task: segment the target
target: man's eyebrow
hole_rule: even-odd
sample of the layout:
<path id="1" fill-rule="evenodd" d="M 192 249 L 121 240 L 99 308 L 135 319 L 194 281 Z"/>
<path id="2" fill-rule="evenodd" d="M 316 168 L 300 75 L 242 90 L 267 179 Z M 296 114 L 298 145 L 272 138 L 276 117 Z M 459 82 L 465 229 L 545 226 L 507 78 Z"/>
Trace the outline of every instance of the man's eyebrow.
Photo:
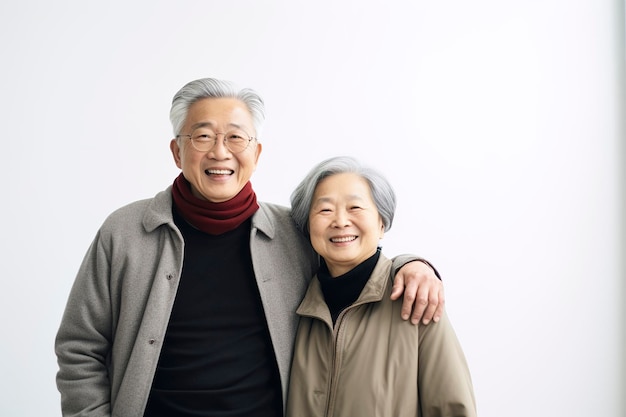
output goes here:
<path id="1" fill-rule="evenodd" d="M 194 130 L 198 128 L 205 127 L 213 127 L 216 125 L 212 122 L 200 122 L 191 126 L 191 129 Z"/>
<path id="2" fill-rule="evenodd" d="M 206 122 L 200 122 L 195 124 L 190 127 L 192 131 L 196 129 L 205 127 L 209 127 L 213 129 L 215 128 L 215 123 L 208 121 Z M 241 125 L 240 125 L 236 123 L 229 123 L 228 126 L 234 128 L 238 129 L 242 129 Z"/>

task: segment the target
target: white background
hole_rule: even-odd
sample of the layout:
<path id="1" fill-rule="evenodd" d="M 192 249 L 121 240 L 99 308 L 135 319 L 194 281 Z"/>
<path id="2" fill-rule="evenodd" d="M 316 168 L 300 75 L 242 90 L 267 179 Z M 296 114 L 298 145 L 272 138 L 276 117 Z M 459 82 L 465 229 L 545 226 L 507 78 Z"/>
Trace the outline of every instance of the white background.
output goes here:
<path id="1" fill-rule="evenodd" d="M 291 190 L 314 163 L 336 154 L 351 154 L 382 170 L 394 183 L 400 202 L 394 226 L 384 239 L 384 253 L 415 252 L 434 262 L 444 277 L 448 310 L 471 367 L 481 417 L 626 416 L 624 370 L 624 191 L 624 7 L 621 1 L 588 0 L 494 1 L 194 1 L 5 1 L 0 4 L 0 81 L 4 163 L 0 167 L 3 180 L 2 285 L 0 292 L 0 416 L 60 416 L 53 341 L 71 284 L 88 245 L 107 214 L 130 201 L 150 197 L 171 183 L 178 173 L 167 146 L 172 135 L 168 115 L 172 95 L 189 80 L 208 76 L 229 79 L 260 92 L 266 101 L 268 118 L 262 139 L 264 150 L 252 181 L 260 200 L 287 204 Z"/>

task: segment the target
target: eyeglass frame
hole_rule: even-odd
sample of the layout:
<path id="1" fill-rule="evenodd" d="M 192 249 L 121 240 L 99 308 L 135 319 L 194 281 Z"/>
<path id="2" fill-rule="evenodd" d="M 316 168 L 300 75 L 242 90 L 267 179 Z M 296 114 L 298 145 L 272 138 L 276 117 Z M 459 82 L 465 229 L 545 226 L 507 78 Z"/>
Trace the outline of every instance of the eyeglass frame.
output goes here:
<path id="1" fill-rule="evenodd" d="M 192 134 L 180 134 L 175 136 L 176 140 L 183 137 L 188 137 L 194 149 L 199 152 L 208 152 L 212 150 L 216 145 L 218 141 L 218 135 L 223 135 L 223 141 L 224 145 L 231 153 L 238 154 L 243 152 L 249 148 L 250 144 L 253 140 L 257 140 L 257 138 L 250 135 L 242 129 L 235 129 L 230 131 L 224 132 L 213 132 L 216 136 L 213 141 L 213 145 L 207 150 L 201 150 L 196 147 Z M 248 136 L 248 141 L 245 147 L 241 150 L 237 152 L 231 150 L 228 145 L 227 134 L 235 131 L 239 131 L 243 133 Z M 194 133 L 195 132 L 198 128 L 194 129 Z"/>

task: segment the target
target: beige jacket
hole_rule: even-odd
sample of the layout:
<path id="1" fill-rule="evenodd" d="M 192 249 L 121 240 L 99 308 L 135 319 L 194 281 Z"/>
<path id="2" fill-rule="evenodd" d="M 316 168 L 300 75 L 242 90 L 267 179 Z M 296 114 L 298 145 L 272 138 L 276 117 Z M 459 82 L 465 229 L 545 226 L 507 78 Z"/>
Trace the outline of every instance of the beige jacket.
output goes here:
<path id="1" fill-rule="evenodd" d="M 372 275 L 356 302 L 340 314 L 334 327 L 317 278 L 313 279 L 297 312 L 302 317 L 299 324 L 289 386 L 286 415 L 290 417 L 363 417 L 374 416 L 395 417 L 476 416 L 475 401 L 470 373 L 462 350 L 448 317 L 444 315 L 438 323 L 414 325 L 400 318 L 401 301 L 391 301 L 391 261 L 381 255 Z"/>

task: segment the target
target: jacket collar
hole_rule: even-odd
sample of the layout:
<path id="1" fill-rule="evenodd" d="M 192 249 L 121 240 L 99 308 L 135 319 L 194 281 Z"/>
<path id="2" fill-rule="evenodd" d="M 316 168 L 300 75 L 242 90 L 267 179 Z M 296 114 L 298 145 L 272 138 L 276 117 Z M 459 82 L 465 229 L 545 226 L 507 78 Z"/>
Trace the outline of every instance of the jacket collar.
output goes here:
<path id="1" fill-rule="evenodd" d="M 252 217 L 252 230 L 256 229 L 266 235 L 269 239 L 273 239 L 276 231 L 274 223 L 273 218 L 268 215 L 268 209 L 265 203 L 259 202 L 259 208 Z"/>
<path id="2" fill-rule="evenodd" d="M 391 270 L 392 262 L 381 253 L 380 257 L 369 279 L 358 298 L 348 309 L 367 303 L 372 303 L 381 301 L 391 288 Z M 326 322 L 332 327 L 332 319 L 324 298 L 319 281 L 316 275 L 312 280 L 302 301 L 296 312 L 299 316 L 305 316 L 316 317 Z"/>
<path id="3" fill-rule="evenodd" d="M 143 217 L 143 226 L 147 232 L 151 232 L 163 224 L 169 224 L 174 227 L 174 222 L 172 212 L 172 186 L 170 185 L 165 190 L 160 192 L 151 200 Z"/>

